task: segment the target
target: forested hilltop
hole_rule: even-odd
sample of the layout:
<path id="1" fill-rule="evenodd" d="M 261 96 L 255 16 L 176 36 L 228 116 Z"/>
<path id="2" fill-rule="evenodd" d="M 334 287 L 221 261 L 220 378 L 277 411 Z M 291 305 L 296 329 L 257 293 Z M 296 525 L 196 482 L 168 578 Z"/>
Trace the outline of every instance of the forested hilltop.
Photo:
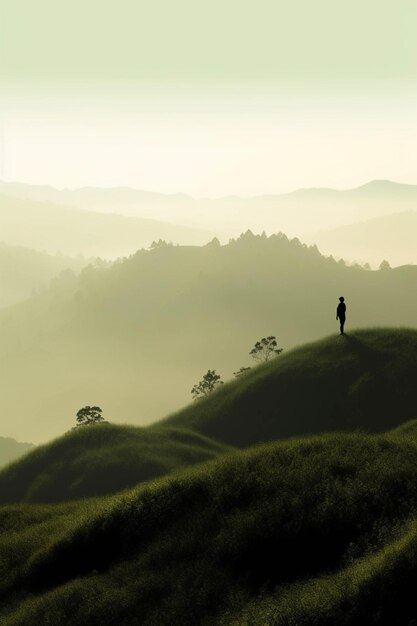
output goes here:
<path id="1" fill-rule="evenodd" d="M 24 426 L 28 440 L 45 440 L 66 430 L 78 408 L 89 403 L 99 403 L 113 422 L 149 423 L 188 402 L 192 386 L 208 368 L 216 369 L 227 380 L 239 367 L 251 365 L 249 353 L 255 342 L 266 335 L 274 335 L 283 349 L 338 331 L 335 313 L 338 296 L 345 295 L 348 310 L 346 330 L 360 326 L 417 326 L 417 268 L 413 266 L 371 271 L 323 257 L 315 246 L 309 247 L 282 234 L 256 236 L 248 232 L 223 247 L 215 240 L 203 247 L 175 246 L 160 242 L 106 268 L 87 268 L 78 276 L 67 273 L 55 281 L 48 290 L 15 307 L 4 310 L 0 316 L 0 358 L 8 365 L 3 377 L 2 412 L 6 417 L 4 436 Z"/>

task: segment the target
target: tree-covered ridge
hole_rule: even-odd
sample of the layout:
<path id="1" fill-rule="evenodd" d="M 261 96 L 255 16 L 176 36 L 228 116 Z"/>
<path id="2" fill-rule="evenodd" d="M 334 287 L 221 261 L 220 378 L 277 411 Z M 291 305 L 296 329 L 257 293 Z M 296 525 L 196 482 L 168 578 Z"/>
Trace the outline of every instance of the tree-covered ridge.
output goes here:
<path id="1" fill-rule="evenodd" d="M 91 261 L 82 257 L 74 258 L 56 254 L 52 255 L 32 249 L 19 246 L 10 246 L 0 242 L 0 307 L 9 306 L 28 298 L 38 292 L 47 289 L 51 280 L 64 271 L 72 271 L 77 273 Z"/>

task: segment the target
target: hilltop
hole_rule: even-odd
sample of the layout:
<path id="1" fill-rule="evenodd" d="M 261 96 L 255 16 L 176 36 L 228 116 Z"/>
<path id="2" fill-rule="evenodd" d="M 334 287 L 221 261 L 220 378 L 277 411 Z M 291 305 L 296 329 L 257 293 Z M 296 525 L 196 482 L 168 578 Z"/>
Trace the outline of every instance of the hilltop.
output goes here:
<path id="1" fill-rule="evenodd" d="M 102 424 L 74 429 L 64 436 L 36 450 L 0 473 L 0 503 L 21 502 L 53 502 L 109 494 L 233 451 L 238 447 L 302 435 L 334 431 L 359 431 L 380 432 L 397 426 L 416 417 L 414 375 L 417 365 L 417 331 L 382 329 L 355 332 L 351 335 L 331 337 L 285 353 L 268 364 L 258 367 L 244 377 L 225 385 L 205 400 L 196 401 L 179 413 L 147 428 L 140 428 Z"/>
<path id="2" fill-rule="evenodd" d="M 1 620 L 3 626 L 23 626 L 39 623 L 131 626 L 212 625 L 319 626 L 371 624 L 379 625 L 406 624 L 415 616 L 415 600 L 417 537 L 415 518 L 417 507 L 417 459 L 415 438 L 399 435 L 328 435 L 265 445 L 235 454 L 111 498 L 54 506 L 14 506 L 0 508 L 0 568 Z"/>
<path id="3" fill-rule="evenodd" d="M 246 446 L 262 441 L 269 441 L 303 434 L 346 430 L 385 431 L 417 416 L 414 375 L 417 367 L 417 331 L 407 330 L 375 329 L 355 331 L 344 336 L 335 336 L 295 349 L 248 373 L 242 379 L 221 388 L 205 400 L 193 404 L 159 424 L 192 429 L 231 445 Z"/>
<path id="4" fill-rule="evenodd" d="M 38 447 L 23 458 L 0 472 L 0 504 L 18 502 L 60 502 L 87 497 L 95 497 L 113 493 L 191 465 L 206 461 L 228 451 L 228 447 L 196 433 L 181 429 L 170 428 L 160 429 L 146 429 L 105 424 L 76 428 L 49 444 Z"/>
<path id="5" fill-rule="evenodd" d="M 143 250 L 106 268 L 87 267 L 77 278 L 64 275 L 45 292 L 19 305 L 0 312 L 0 359 L 8 365 L 3 375 L 4 390 L 0 398 L 0 410 L 7 419 L 5 435 L 14 436 L 23 431 L 34 442 L 46 441 L 67 429 L 79 407 L 98 403 L 109 421 L 145 425 L 189 403 L 191 388 L 209 368 L 216 369 L 226 381 L 242 366 L 251 365 L 249 353 L 255 342 L 266 335 L 274 335 L 284 350 L 339 331 L 334 315 L 338 296 L 345 295 L 348 309 L 347 333 L 354 327 L 385 326 L 416 326 L 417 315 L 416 268 L 412 266 L 374 272 L 346 265 L 322 256 L 314 246 L 308 247 L 281 234 L 269 237 L 248 233 L 224 246 L 215 240 L 203 247 L 160 245 L 149 251 Z M 23 383 L 27 392 L 23 396 L 20 391 Z"/>

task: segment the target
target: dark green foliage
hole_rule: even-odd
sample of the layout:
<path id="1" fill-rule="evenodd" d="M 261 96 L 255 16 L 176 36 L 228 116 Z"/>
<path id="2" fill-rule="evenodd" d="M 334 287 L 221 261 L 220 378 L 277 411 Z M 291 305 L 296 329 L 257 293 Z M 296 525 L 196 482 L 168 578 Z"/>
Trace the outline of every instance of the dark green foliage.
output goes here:
<path id="1" fill-rule="evenodd" d="M 182 429 L 167 428 L 163 430 L 158 428 L 149 429 L 125 426 L 117 426 L 104 423 L 92 428 L 76 428 L 64 436 L 47 445 L 39 446 L 24 458 L 4 469 L 0 474 L 0 503 L 27 502 L 56 502 L 113 493 L 184 467 L 214 458 L 229 448 L 205 437 Z"/>
<path id="2" fill-rule="evenodd" d="M 25 506 L 0 508 L 0 589 L 2 626 L 52 625 L 109 626 L 170 625 L 197 626 L 201 624 L 303 626 L 378 624 L 382 625 L 405 624 L 415 615 L 414 592 L 417 581 L 417 528 L 413 520 L 417 512 L 417 449 L 414 439 L 390 435 L 335 434 L 262 446 L 249 451 L 238 453 L 203 466 L 108 499 L 53 507 Z"/>
<path id="3" fill-rule="evenodd" d="M 208 370 L 199 383 L 193 386 L 191 393 L 194 400 L 197 400 L 206 397 L 212 393 L 216 388 L 223 384 L 223 382 L 220 375 L 216 373 L 216 370 Z"/>
<path id="4" fill-rule="evenodd" d="M 102 415 L 102 409 L 97 406 L 86 406 L 78 410 L 76 417 L 77 425 L 80 426 L 95 424 L 105 421 Z"/>
<path id="5" fill-rule="evenodd" d="M 226 385 L 214 395 L 177 413 L 162 424 L 189 428 L 232 445 L 245 446 L 262 441 L 267 441 L 302 434 L 327 431 L 364 429 L 370 431 L 383 431 L 396 426 L 409 419 L 417 418 L 417 407 L 415 391 L 415 374 L 417 366 L 417 332 L 410 330 L 375 329 L 359 331 L 343 336 L 335 336 L 286 353 L 279 358 L 254 369 L 242 378 Z"/>
<path id="6" fill-rule="evenodd" d="M 271 336 L 262 338 L 260 341 L 256 342 L 249 354 L 251 355 L 253 359 L 257 361 L 262 363 L 267 362 L 282 352 L 282 348 L 278 348 L 277 345 L 276 337 Z"/>

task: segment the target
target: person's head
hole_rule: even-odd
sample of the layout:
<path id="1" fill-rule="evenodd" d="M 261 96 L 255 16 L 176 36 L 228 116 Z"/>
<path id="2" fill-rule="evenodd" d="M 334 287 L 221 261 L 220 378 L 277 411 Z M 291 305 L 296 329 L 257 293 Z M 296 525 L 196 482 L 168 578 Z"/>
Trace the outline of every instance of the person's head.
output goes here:
<path id="1" fill-rule="evenodd" d="M 342 297 L 339 297 L 340 302 L 344 302 L 344 297 L 340 296 Z"/>

